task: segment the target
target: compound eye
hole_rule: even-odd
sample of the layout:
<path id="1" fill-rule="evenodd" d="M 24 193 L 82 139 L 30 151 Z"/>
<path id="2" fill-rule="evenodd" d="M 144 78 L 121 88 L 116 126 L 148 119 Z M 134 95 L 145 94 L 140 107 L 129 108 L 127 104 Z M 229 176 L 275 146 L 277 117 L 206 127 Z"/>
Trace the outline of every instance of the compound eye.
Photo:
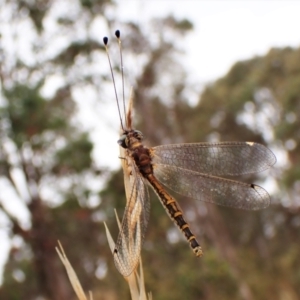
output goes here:
<path id="1" fill-rule="evenodd" d="M 141 131 L 135 130 L 134 133 L 135 138 L 137 138 L 140 142 L 143 138 L 143 135 Z"/>
<path id="2" fill-rule="evenodd" d="M 118 141 L 117 141 L 120 146 L 124 148 L 127 148 L 128 147 L 127 142 L 127 135 L 125 134 L 123 134 Z"/>

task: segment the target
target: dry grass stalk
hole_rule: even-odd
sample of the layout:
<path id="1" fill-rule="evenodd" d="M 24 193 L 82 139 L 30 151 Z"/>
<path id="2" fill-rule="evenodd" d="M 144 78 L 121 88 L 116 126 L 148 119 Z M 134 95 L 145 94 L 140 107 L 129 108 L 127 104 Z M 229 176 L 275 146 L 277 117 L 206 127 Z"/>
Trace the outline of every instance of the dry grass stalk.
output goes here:
<path id="1" fill-rule="evenodd" d="M 60 242 L 58 240 L 59 247 L 60 248 L 56 247 L 56 250 L 61 260 L 65 267 L 69 278 L 73 288 L 79 300 L 87 300 L 87 298 L 84 292 L 77 276 L 68 259 L 67 258 L 63 248 Z M 90 293 L 90 300 L 94 300 L 93 299 L 91 292 Z"/>
<path id="2" fill-rule="evenodd" d="M 140 257 L 139 267 L 129 276 L 124 278 L 128 283 L 131 295 L 131 300 L 152 300 L 152 296 L 151 293 L 146 294 L 144 281 L 144 277 L 142 263 L 141 259 Z M 88 300 L 85 294 L 77 276 L 68 259 L 67 258 L 63 248 L 60 242 L 58 240 L 59 248 L 56 246 L 56 250 L 60 258 L 66 269 L 69 279 L 76 294 L 79 300 Z M 115 247 L 115 243 L 106 224 L 104 222 L 107 237 L 110 248 L 113 254 Z M 89 299 L 93 300 L 92 294 L 90 291 L 89 295 Z M 119 227 L 120 227 L 120 222 L 117 216 L 116 216 Z"/>

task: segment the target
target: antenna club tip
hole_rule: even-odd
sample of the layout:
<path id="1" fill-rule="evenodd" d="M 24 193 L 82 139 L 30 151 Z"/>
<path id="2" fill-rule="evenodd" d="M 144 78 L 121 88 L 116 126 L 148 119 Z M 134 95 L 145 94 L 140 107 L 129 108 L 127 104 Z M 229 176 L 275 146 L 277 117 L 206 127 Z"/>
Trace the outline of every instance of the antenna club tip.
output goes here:
<path id="1" fill-rule="evenodd" d="M 115 32 L 116 37 L 119 39 L 120 37 L 120 32 L 121 31 L 117 30 Z"/>
<path id="2" fill-rule="evenodd" d="M 103 39 L 104 44 L 107 45 L 108 41 L 108 39 L 109 38 L 105 37 Z"/>

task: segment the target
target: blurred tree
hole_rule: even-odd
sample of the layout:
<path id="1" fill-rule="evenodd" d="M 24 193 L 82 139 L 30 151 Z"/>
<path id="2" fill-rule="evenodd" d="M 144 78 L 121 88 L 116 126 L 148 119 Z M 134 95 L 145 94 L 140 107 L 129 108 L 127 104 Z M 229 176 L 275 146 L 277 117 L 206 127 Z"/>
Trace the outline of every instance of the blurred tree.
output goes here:
<path id="1" fill-rule="evenodd" d="M 1 47 L 1 67 L 0 148 L 0 180 L 3 187 L 0 194 L 0 206 L 4 224 L 6 224 L 12 243 L 9 259 L 5 267 L 4 281 L 0 291 L 0 299 L 34 299 L 39 297 L 45 299 L 70 299 L 73 293 L 62 266 L 55 252 L 56 239 L 60 239 L 66 250 L 72 249 L 68 256 L 74 267 L 79 272 L 82 284 L 86 290 L 93 289 L 98 296 L 95 273 L 100 278 L 103 271 L 105 275 L 106 264 L 112 265 L 109 251 L 103 232 L 99 232 L 99 220 L 113 216 L 113 207 L 124 205 L 123 178 L 114 187 L 114 192 L 119 198 L 99 206 L 100 201 L 99 196 L 100 184 L 96 181 L 103 181 L 107 174 L 92 161 L 93 145 L 88 134 L 80 124 L 74 95 L 77 89 L 104 89 L 106 77 L 93 69 L 101 56 L 108 70 L 102 43 L 93 37 L 93 26 L 100 21 L 105 23 L 108 28 L 113 22 L 104 17 L 106 9 L 113 5 L 108 1 L 62 1 L 41 1 L 34 3 L 30 1 L 6 1 L 1 23 L 2 32 Z M 159 70 L 158 62 L 164 60 L 173 50 L 172 42 L 165 42 L 165 37 L 157 33 L 158 43 L 152 44 L 148 42 L 135 24 L 124 24 L 129 36 L 124 43 L 127 54 L 132 46 L 143 62 L 149 55 Z M 164 26 L 174 37 L 182 35 L 191 28 L 191 24 L 185 20 L 177 22 L 172 16 L 162 20 L 154 20 L 153 26 Z M 115 278 L 116 271 L 103 280 L 104 286 L 101 290 L 102 295 L 113 295 L 117 292 L 125 297 L 128 292 L 120 287 L 121 277 Z M 157 82 L 149 82 L 150 77 L 146 76 L 143 80 L 148 80 L 148 87 L 153 87 Z"/>
<path id="2" fill-rule="evenodd" d="M 298 105 L 300 94 L 300 85 L 295 84 L 300 79 L 299 66 L 300 49 L 286 48 L 282 49 L 271 49 L 265 57 L 257 57 L 247 61 L 237 62 L 231 69 L 227 75 L 206 88 L 197 106 L 194 111 L 195 115 L 202 113 L 208 118 L 206 125 L 201 123 L 201 127 L 206 129 L 205 135 L 207 140 L 230 140 L 239 139 L 262 142 L 275 150 L 279 157 L 274 175 L 277 177 L 277 195 L 272 197 L 272 207 L 258 213 L 249 213 L 245 222 L 245 214 L 233 210 L 229 215 L 227 210 L 223 210 L 231 221 L 227 226 L 232 227 L 230 235 L 243 252 L 242 257 L 251 257 L 251 265 L 238 260 L 238 265 L 243 268 L 243 274 L 250 285 L 254 299 L 264 299 L 268 298 L 281 299 L 282 295 L 287 295 L 291 299 L 298 299 L 300 294 L 299 286 L 296 279 L 298 275 L 286 265 L 282 264 L 281 260 L 291 260 L 293 266 L 299 266 L 299 259 L 294 256 L 299 237 L 299 196 L 296 192 L 300 178 L 296 167 L 299 160 L 299 121 L 300 111 Z M 183 123 L 188 126 L 187 131 L 193 134 L 198 134 L 191 130 L 193 126 L 192 122 Z M 255 263 L 257 270 L 252 268 Z M 242 229 L 240 233 L 236 228 Z M 240 242 L 244 240 L 245 244 Z"/>
<path id="3" fill-rule="evenodd" d="M 98 221 L 107 218 L 110 228 L 117 235 L 113 212 L 115 206 L 121 215 L 124 208 L 124 190 L 122 172 L 112 173 L 99 199 L 100 183 L 109 176 L 92 161 L 93 146 L 88 133 L 78 121 L 78 114 L 74 96 L 76 88 L 96 89 L 103 99 L 107 81 L 111 84 L 109 75 L 99 75 L 99 57 L 104 70 L 108 69 L 102 43 L 92 36 L 92 28 L 99 22 L 110 28 L 114 22 L 104 16 L 112 4 L 108 1 L 61 1 L 6 1 L 2 22 L 1 82 L 2 92 L 0 115 L 0 181 L 4 187 L 0 192 L 1 213 L 5 215 L 13 245 L 5 271 L 4 282 L 0 290 L 0 299 L 33 299 L 39 296 L 48 299 L 71 299 L 70 285 L 54 250 L 56 240 L 60 239 L 74 268 L 77 272 L 85 290 L 93 290 L 96 299 L 129 298 L 126 286 L 114 267 L 103 232 Z M 289 166 L 280 161 L 275 174 L 280 180 L 277 196 L 272 199 L 274 204 L 266 210 L 259 212 L 246 212 L 203 204 L 177 197 L 196 234 L 203 242 L 204 258 L 197 260 L 154 196 L 150 222 L 143 253 L 146 283 L 156 299 L 266 299 L 299 298 L 299 171 L 296 167 L 299 161 L 299 141 L 300 49 L 272 49 L 266 56 L 236 63 L 227 75 L 206 87 L 195 107 L 190 105 L 187 96 L 190 89 L 181 60 L 182 52 L 174 42 L 183 37 L 192 27 L 191 22 L 167 18 L 153 20 L 148 31 L 133 23 L 124 24 L 121 29 L 127 33 L 123 43 L 125 66 L 132 60 L 136 67 L 131 69 L 135 93 L 135 127 L 144 132 L 148 146 L 166 143 L 228 140 L 244 140 L 261 142 L 276 150 L 280 158 L 288 157 Z M 15 208 L 9 205 L 13 198 L 19 198 L 19 207 L 29 214 L 30 224 L 23 224 Z M 58 79 L 61 85 L 49 96 L 45 96 L 44 87 Z M 257 181 L 260 177 L 251 177 L 244 180 Z"/>
<path id="4" fill-rule="evenodd" d="M 150 237 L 146 238 L 146 250 L 154 248 L 159 254 L 148 268 L 151 286 L 157 288 L 153 293 L 160 299 L 282 299 L 283 295 L 293 299 L 298 299 L 300 295 L 299 284 L 299 271 L 298 244 L 300 232 L 299 213 L 299 176 L 297 167 L 299 160 L 299 129 L 300 112 L 299 107 L 300 87 L 299 83 L 300 49 L 284 48 L 286 49 L 271 49 L 266 56 L 236 63 L 227 75 L 206 87 L 195 107 L 188 106 L 184 73 L 177 70 L 170 73 L 174 80 L 171 84 L 164 88 L 164 93 L 154 93 L 163 83 L 168 81 L 164 72 L 157 70 L 155 62 L 149 62 L 137 81 L 136 92 L 137 128 L 144 132 L 149 145 L 182 141 L 186 142 L 232 140 L 260 142 L 267 145 L 279 155 L 278 167 L 269 174 L 268 182 L 276 188 L 277 194 L 272 197 L 272 204 L 270 208 L 259 212 L 247 212 L 187 201 L 180 199 L 180 203 L 187 215 L 191 214 L 191 222 L 196 234 L 198 225 L 198 234 L 204 236 L 208 245 L 204 246 L 204 257 L 199 264 L 199 268 L 195 267 L 196 262 L 184 245 L 171 250 L 162 231 L 170 232 L 171 225 L 157 201 L 153 200 L 153 216 L 150 225 Z M 163 59 L 163 70 L 168 72 L 168 67 L 173 68 L 172 56 Z M 248 182 L 263 180 L 264 174 L 261 176 L 244 178 Z M 146 79 L 150 73 L 152 82 L 159 82 L 150 88 Z M 181 268 L 185 270 L 183 278 L 179 277 Z M 146 259 L 153 254 L 145 251 Z"/>
<path id="5" fill-rule="evenodd" d="M 92 160 L 93 145 L 87 132 L 76 122 L 78 113 L 74 99 L 74 87 L 94 85 L 94 79 L 90 70 L 82 71 L 83 65 L 88 69 L 93 62 L 93 54 L 102 52 L 103 46 L 90 37 L 90 26 L 98 17 L 104 20 L 103 13 L 110 1 L 76 1 L 6 1 L 1 14 L 1 67 L 0 148 L 0 180 L 2 185 L 0 193 L 0 202 L 3 222 L 9 227 L 9 235 L 13 242 L 8 263 L 6 264 L 4 282 L 0 290 L 1 299 L 63 299 L 71 299 L 74 294 L 55 251 L 58 238 L 66 246 L 74 250 L 70 256 L 76 259 L 74 264 L 86 268 L 86 276 L 82 279 L 88 289 L 93 281 L 86 278 L 93 278 L 98 264 L 97 260 L 101 236 L 98 231 L 98 224 L 92 221 L 93 212 L 91 199 L 99 199 L 98 195 L 100 187 L 94 188 L 93 183 L 100 178 L 99 170 Z M 51 92 L 46 95 L 47 86 L 51 87 Z"/>

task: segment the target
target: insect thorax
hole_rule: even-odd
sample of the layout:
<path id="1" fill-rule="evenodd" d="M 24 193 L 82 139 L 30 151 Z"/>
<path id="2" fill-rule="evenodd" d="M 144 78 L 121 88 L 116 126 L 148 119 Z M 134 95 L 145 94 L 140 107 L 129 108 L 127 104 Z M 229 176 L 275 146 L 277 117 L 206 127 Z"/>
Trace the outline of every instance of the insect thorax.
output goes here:
<path id="1" fill-rule="evenodd" d="M 142 144 L 143 135 L 140 131 L 136 130 L 129 130 L 131 131 L 126 131 L 123 133 L 118 141 L 119 145 L 127 150 L 128 155 L 133 159 L 137 167 L 143 176 L 145 177 L 150 174 L 154 172 L 153 171 L 149 149 Z"/>

